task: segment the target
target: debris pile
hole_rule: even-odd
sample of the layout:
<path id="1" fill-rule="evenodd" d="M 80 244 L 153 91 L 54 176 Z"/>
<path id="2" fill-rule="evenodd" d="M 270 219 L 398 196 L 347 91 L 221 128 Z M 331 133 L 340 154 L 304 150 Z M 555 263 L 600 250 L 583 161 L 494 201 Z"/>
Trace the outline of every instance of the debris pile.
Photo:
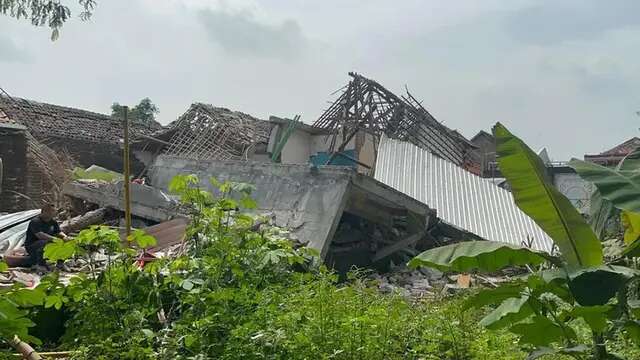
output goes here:
<path id="1" fill-rule="evenodd" d="M 494 274 L 490 276 L 474 274 L 445 274 L 435 269 L 424 267 L 414 270 L 410 269 L 405 266 L 393 266 L 391 270 L 383 273 L 375 272 L 367 276 L 367 279 L 373 283 L 381 293 L 390 294 L 398 294 L 412 300 L 418 300 L 422 298 L 426 298 L 439 297 L 457 293 L 462 289 L 467 289 L 473 287 L 497 287 L 498 284 L 510 281 L 516 276 L 521 275 L 523 272 L 516 269 L 509 270 Z"/>

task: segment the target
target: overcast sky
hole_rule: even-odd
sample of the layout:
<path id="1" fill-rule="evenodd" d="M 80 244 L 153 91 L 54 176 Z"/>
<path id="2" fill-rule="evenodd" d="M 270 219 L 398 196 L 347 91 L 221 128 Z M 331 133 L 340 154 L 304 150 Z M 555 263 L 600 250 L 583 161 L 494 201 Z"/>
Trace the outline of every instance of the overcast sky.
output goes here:
<path id="1" fill-rule="evenodd" d="M 546 145 L 553 159 L 560 160 L 604 150 L 638 134 L 640 102 L 638 92 L 640 85 L 640 0 L 529 1 L 525 0 L 446 1 L 332 0 L 317 1 L 251 0 L 100 0 L 92 21 L 82 22 L 75 17 L 63 27 L 59 41 L 50 42 L 50 29 L 33 27 L 28 23 L 0 15 L 0 85 L 12 95 L 107 113 L 112 102 L 132 104 L 148 96 L 160 107 L 159 120 L 166 125 L 197 101 L 246 112 L 260 118 L 301 114 L 304 122 L 313 122 L 333 98 L 330 94 L 348 82 L 347 71 L 358 71 L 400 94 L 406 85 L 438 120 L 470 137 L 500 120 L 536 149 Z"/>

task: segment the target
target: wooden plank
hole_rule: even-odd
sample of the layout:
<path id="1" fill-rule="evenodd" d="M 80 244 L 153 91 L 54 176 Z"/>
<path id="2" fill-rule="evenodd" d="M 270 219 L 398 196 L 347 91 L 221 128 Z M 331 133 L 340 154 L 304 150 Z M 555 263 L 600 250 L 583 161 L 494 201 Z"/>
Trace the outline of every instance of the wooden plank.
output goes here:
<path id="1" fill-rule="evenodd" d="M 424 234 L 424 232 L 418 232 L 418 233 L 411 235 L 406 238 L 399 241 L 391 245 L 385 247 L 377 251 L 372 260 L 374 263 L 389 256 L 396 252 L 408 247 L 412 245 L 418 241 Z"/>

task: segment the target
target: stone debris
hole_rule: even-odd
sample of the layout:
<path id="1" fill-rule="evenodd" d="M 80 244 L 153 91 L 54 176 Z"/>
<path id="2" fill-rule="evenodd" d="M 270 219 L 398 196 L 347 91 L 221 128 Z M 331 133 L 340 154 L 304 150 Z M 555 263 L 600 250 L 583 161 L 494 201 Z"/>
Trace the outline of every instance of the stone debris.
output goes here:
<path id="1" fill-rule="evenodd" d="M 417 300 L 424 298 L 445 296 L 455 294 L 462 290 L 480 286 L 485 287 L 496 287 L 499 283 L 511 281 L 513 275 L 521 273 L 519 271 L 500 274 L 493 276 L 470 274 L 452 274 L 446 275 L 438 270 L 429 268 L 411 269 L 404 266 L 397 266 L 385 273 L 375 272 L 368 275 L 367 280 L 383 294 L 398 294 L 408 299 Z"/>

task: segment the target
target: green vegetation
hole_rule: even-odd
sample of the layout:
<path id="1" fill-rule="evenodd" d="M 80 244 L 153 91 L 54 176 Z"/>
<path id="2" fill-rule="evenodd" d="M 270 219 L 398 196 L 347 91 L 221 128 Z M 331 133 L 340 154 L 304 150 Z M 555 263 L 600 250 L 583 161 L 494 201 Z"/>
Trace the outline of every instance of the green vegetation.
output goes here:
<path id="1" fill-rule="evenodd" d="M 70 2 L 47 0 L 0 0 L 0 13 L 18 19 L 23 19 L 30 20 L 34 26 L 47 26 L 52 29 L 51 39 L 56 40 L 59 36 L 59 30 L 63 25 L 71 16 L 71 11 L 68 5 Z M 78 0 L 77 2 L 82 9 L 79 16 L 81 20 L 85 21 L 90 19 L 97 3 L 95 0 Z"/>
<path id="2" fill-rule="evenodd" d="M 525 264 L 538 268 L 535 272 L 508 285 L 481 291 L 466 302 L 468 307 L 482 308 L 488 305 L 499 304 L 479 322 L 490 329 L 508 329 L 519 336 L 520 343 L 531 348 L 528 359 L 534 359 L 547 355 L 556 356 L 563 354 L 580 359 L 591 357 L 595 359 L 618 359 L 607 348 L 612 339 L 623 339 L 640 347 L 640 303 L 638 296 L 639 270 L 621 264 L 633 264 L 632 260 L 617 259 L 610 264 L 605 264 L 602 244 L 592 229 L 566 198 L 547 181 L 542 162 L 529 147 L 498 123 L 494 128 L 500 169 L 511 185 L 517 205 L 551 236 L 560 252 L 557 256 L 548 256 L 529 249 L 492 242 L 472 242 L 451 245 L 427 251 L 419 255 L 410 262 L 410 266 L 428 266 L 446 270 L 469 271 L 493 271 L 508 266 Z M 630 167 L 637 170 L 614 170 L 573 159 L 572 165 L 581 176 L 595 184 L 598 189 L 601 205 L 609 208 L 593 210 L 611 213 L 610 206 L 632 212 L 640 212 L 640 184 L 636 175 L 640 173 L 640 167 Z M 633 224 L 636 216 L 626 215 L 628 248 L 621 254 L 631 256 L 639 243 Z M 639 155 L 636 151 L 626 159 L 624 165 L 630 166 Z M 579 335 L 585 323 L 590 333 L 590 341 Z M 541 264 L 545 258 L 548 264 Z"/>
<path id="3" fill-rule="evenodd" d="M 605 265 L 602 245 L 589 226 L 546 181 L 531 150 L 499 124 L 496 129 L 500 165 L 511 182 L 518 205 L 554 238 L 561 253 L 555 255 L 500 243 L 471 241 L 425 251 L 410 262 L 410 266 L 429 266 L 445 271 L 497 270 L 509 266 L 528 267 L 532 272 L 500 287 L 413 302 L 397 294 L 379 294 L 376 283 L 360 270 L 353 270 L 344 281 L 318 263 L 317 253 L 288 241 L 284 230 L 269 225 L 267 220 L 248 214 L 256 205 L 251 197 L 252 185 L 209 180 L 217 190 L 214 194 L 200 187 L 200 179 L 193 175 L 177 176 L 169 189 L 179 195 L 191 218 L 186 251 L 177 257 L 157 259 L 141 267 L 136 258 L 137 251 L 155 245 L 155 238 L 137 230 L 124 242 L 116 230 L 103 226 L 91 227 L 69 241 L 54 241 L 45 248 L 45 256 L 52 261 L 80 256 L 87 261 L 89 272 L 63 285 L 55 272 L 45 277 L 33 291 L 17 285 L 0 293 L 0 359 L 12 352 L 8 345 L 14 334 L 42 349 L 70 351 L 72 359 L 453 359 L 640 359 L 640 285 L 630 249 L 638 249 L 636 216 L 626 217 L 628 246 L 618 251 L 612 263 Z M 45 315 L 55 314 L 65 324 L 59 335 L 43 333 Z M 616 207 L 621 193 L 599 188 L 602 197 Z M 98 252 L 107 256 L 107 267 L 100 272 L 95 259 Z"/>
<path id="4" fill-rule="evenodd" d="M 212 182 L 219 190 L 218 197 L 198 187 L 199 181 L 195 176 L 180 176 L 173 181 L 171 187 L 191 209 L 192 224 L 188 231 L 190 247 L 187 254 L 173 259 L 162 259 L 149 263 L 141 270 L 135 264 L 133 246 L 142 248 L 154 245 L 154 239 L 141 232 L 134 232 L 127 243 L 123 245 L 116 231 L 106 227 L 95 227 L 83 231 L 69 242 L 56 241 L 46 247 L 45 256 L 51 260 L 82 256 L 90 265 L 90 272 L 63 287 L 55 274 L 47 276 L 34 291 L 16 287 L 4 293 L 0 300 L 16 307 L 0 333 L 5 342 L 15 334 L 41 348 L 72 350 L 74 359 L 198 359 L 202 358 L 249 359 L 369 358 L 374 359 L 522 359 L 514 335 L 490 333 L 477 324 L 482 312 L 463 310 L 463 298 L 435 300 L 413 304 L 398 295 L 382 295 L 357 272 L 352 273 L 348 281 L 340 284 L 336 276 L 319 265 L 314 253 L 305 247 L 295 249 L 279 228 L 264 225 L 258 230 L 253 224 L 263 221 L 236 209 L 251 209 L 256 205 L 250 197 L 252 187 L 246 184 Z M 66 319 L 64 335 L 59 340 L 44 344 L 28 334 L 38 330 L 29 319 L 45 309 L 58 309 Z M 97 250 L 109 255 L 109 265 L 103 273 L 96 270 L 94 258 Z"/>
<path id="5" fill-rule="evenodd" d="M 149 124 L 155 122 L 155 115 L 159 113 L 158 107 L 148 98 L 144 98 L 135 106 L 129 109 L 128 114 L 128 119 L 132 122 L 136 122 L 142 124 Z M 123 119 L 124 115 L 125 106 L 116 102 L 111 105 L 112 112 L 111 116 L 116 118 Z"/>

